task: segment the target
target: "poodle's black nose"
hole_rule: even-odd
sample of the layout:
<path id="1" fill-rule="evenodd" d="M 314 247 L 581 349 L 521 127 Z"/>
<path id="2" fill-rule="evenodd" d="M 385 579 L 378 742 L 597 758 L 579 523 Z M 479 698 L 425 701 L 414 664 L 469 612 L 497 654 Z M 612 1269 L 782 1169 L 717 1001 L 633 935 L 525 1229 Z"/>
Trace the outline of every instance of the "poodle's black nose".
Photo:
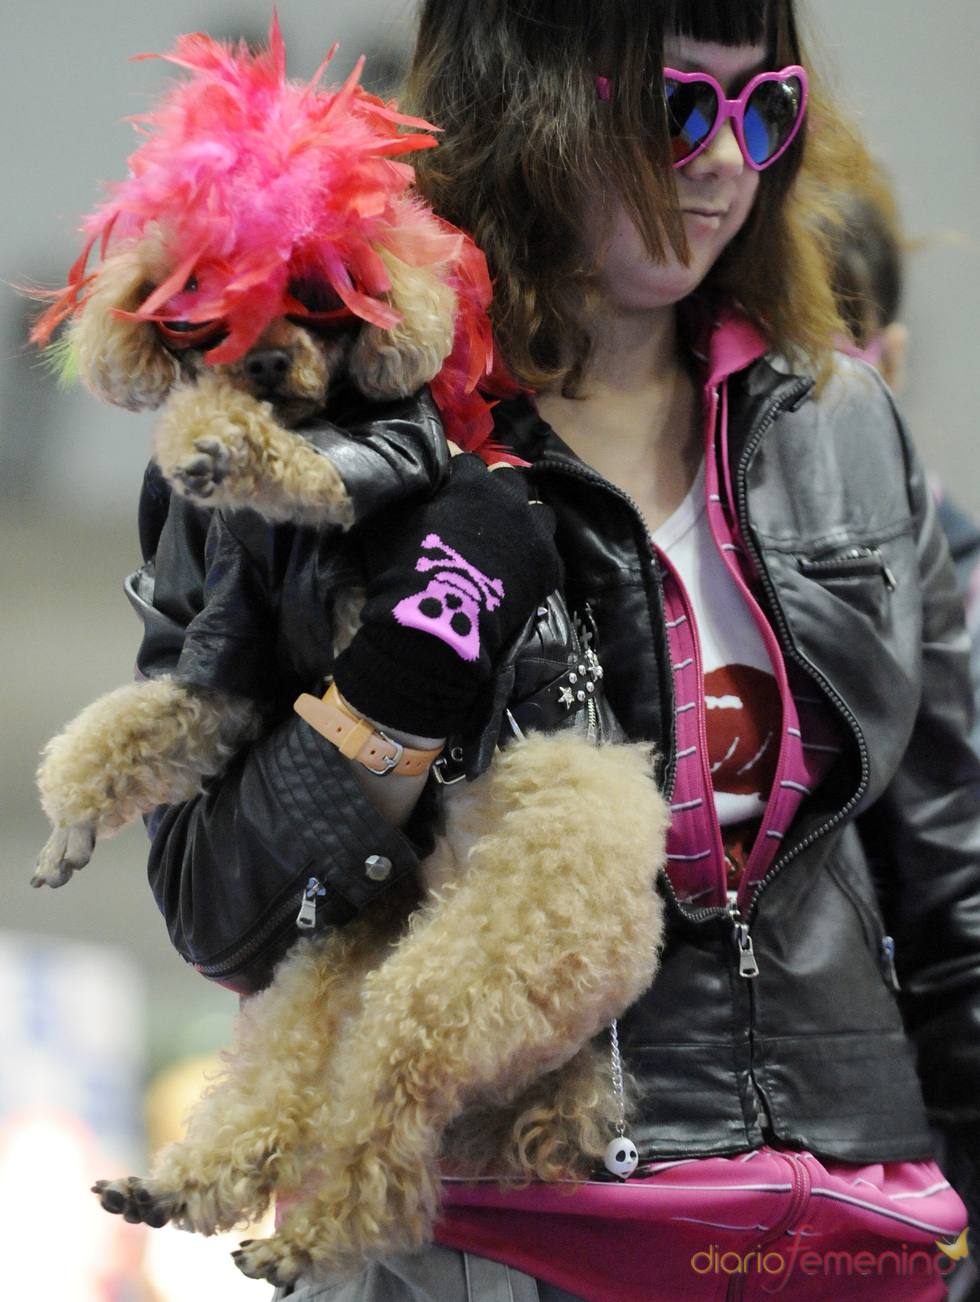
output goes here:
<path id="1" fill-rule="evenodd" d="M 247 377 L 261 389 L 273 392 L 284 382 L 290 372 L 291 358 L 289 353 L 280 349 L 265 349 L 251 352 L 245 359 L 244 366 Z"/>

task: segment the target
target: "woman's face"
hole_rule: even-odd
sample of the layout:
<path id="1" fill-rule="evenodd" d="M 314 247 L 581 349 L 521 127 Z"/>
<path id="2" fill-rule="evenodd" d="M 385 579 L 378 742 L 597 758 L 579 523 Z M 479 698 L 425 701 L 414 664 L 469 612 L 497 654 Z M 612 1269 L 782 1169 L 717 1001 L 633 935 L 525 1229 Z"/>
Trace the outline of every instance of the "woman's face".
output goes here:
<path id="1" fill-rule="evenodd" d="M 639 232 L 620 202 L 613 210 L 610 237 L 598 279 L 613 308 L 630 311 L 674 305 L 696 289 L 749 215 L 759 184 L 759 173 L 746 166 L 729 119 L 702 152 L 675 173 L 678 193 L 691 261 L 684 266 L 670 249 L 663 263 L 651 261 Z M 727 46 L 678 36 L 665 39 L 664 64 L 679 71 L 704 71 L 715 77 L 730 98 L 735 97 L 753 75 L 767 67 L 765 46 Z"/>

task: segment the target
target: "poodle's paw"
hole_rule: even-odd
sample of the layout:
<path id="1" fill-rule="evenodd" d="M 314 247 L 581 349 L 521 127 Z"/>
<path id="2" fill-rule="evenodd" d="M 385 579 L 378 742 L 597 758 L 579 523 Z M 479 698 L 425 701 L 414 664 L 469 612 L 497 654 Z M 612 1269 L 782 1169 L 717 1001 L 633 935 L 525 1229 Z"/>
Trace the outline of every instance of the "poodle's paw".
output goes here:
<path id="1" fill-rule="evenodd" d="M 310 1258 L 277 1235 L 266 1239 L 244 1240 L 231 1255 L 238 1269 L 249 1278 L 262 1279 L 277 1287 L 288 1287 L 301 1275 L 311 1270 L 313 1264 Z"/>
<path id="2" fill-rule="evenodd" d="M 95 829 L 89 824 L 56 827 L 41 852 L 30 884 L 36 888 L 46 885 L 55 888 L 64 885 L 74 873 L 84 868 L 92 856 L 96 839 Z"/>
<path id="3" fill-rule="evenodd" d="M 231 451 L 225 442 L 214 436 L 194 438 L 193 452 L 172 467 L 171 476 L 183 494 L 191 498 L 206 499 L 212 496 L 217 488 L 226 479 L 231 463 Z"/>
<path id="4" fill-rule="evenodd" d="M 128 1177 L 112 1180 L 99 1180 L 92 1188 L 103 1208 L 110 1213 L 122 1215 L 127 1222 L 145 1224 L 153 1228 L 159 1228 L 171 1221 L 182 1208 L 179 1195 L 170 1190 L 162 1189 L 152 1181 L 136 1177 Z"/>

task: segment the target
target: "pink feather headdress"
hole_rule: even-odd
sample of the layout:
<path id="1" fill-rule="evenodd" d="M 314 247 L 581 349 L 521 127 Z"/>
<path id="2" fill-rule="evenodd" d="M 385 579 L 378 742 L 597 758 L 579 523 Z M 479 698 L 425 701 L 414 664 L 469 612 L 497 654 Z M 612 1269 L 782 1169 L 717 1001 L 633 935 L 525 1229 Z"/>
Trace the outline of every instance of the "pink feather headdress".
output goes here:
<path id="1" fill-rule="evenodd" d="M 134 120 L 148 138 L 130 157 L 128 179 L 110 188 L 109 197 L 81 226 L 88 240 L 63 289 L 35 325 L 31 338 L 43 346 L 59 323 L 84 307 L 95 273 L 85 272 L 93 246 L 99 242 L 101 257 L 151 234 L 162 243 L 173 269 L 132 316 L 145 322 L 221 323 L 226 335 L 205 356 L 207 363 L 228 363 L 244 355 L 274 318 L 285 315 L 318 319 L 352 315 L 389 330 L 401 316 L 378 296 L 392 288 L 378 247 L 412 266 L 448 264 L 459 307 L 453 351 L 431 387 L 451 440 L 490 457 L 491 408 L 476 387 L 494 369 L 488 311 L 491 289 L 484 256 L 465 234 L 436 216 L 411 190 L 415 172 L 395 156 L 436 145 L 432 124 L 400 113 L 359 86 L 363 57 L 339 90 L 315 88 L 336 45 L 309 85 L 288 81 L 279 22 L 273 15 L 268 50 L 253 56 L 244 44 L 231 48 L 199 33 L 180 37 L 174 54 L 161 56 L 192 74 L 171 88 L 154 112 Z M 313 312 L 290 292 L 290 286 L 310 282 L 329 286 L 343 306 L 340 312 Z M 514 392 L 517 388 L 495 376 L 494 392 Z M 517 460 L 495 450 L 493 459 Z"/>

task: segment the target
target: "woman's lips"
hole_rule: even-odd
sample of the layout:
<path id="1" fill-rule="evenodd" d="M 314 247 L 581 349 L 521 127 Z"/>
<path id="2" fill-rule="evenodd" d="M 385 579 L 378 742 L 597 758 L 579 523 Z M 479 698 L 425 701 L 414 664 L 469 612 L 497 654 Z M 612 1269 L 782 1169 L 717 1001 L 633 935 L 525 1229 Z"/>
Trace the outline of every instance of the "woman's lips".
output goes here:
<path id="1" fill-rule="evenodd" d="M 689 227 L 696 231 L 713 232 L 719 229 L 727 215 L 728 209 L 723 209 L 684 207 L 682 212 Z"/>

